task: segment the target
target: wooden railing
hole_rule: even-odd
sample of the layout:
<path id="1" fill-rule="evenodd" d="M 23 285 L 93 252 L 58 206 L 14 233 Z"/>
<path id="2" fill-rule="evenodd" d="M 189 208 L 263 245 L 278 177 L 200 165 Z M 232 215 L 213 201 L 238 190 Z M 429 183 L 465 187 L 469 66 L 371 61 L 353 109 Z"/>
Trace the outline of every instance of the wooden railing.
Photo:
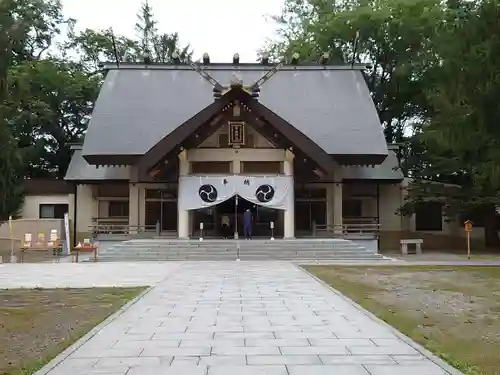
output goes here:
<path id="1" fill-rule="evenodd" d="M 131 235 L 138 235 L 142 233 L 148 232 L 154 234 L 160 235 L 160 227 L 158 222 L 156 225 L 129 225 L 128 218 L 95 218 L 90 228 L 93 238 L 95 238 L 100 235 L 122 235 L 126 236 Z"/>
<path id="2" fill-rule="evenodd" d="M 343 220 L 343 224 L 349 224 L 347 225 L 354 224 L 378 224 L 379 219 L 376 217 L 344 217 Z"/>
<path id="3" fill-rule="evenodd" d="M 380 224 L 371 222 L 360 222 L 356 223 L 346 223 L 339 225 L 313 224 L 313 236 L 316 237 L 326 236 L 329 237 L 358 237 L 377 238 L 379 234 L 380 230 Z"/>

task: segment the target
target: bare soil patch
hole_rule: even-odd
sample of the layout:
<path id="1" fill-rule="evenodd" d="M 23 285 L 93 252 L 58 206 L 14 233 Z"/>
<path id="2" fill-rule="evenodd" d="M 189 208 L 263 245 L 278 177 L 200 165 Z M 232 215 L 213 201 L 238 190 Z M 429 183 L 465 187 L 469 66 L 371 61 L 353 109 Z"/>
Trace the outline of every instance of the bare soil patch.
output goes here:
<path id="1" fill-rule="evenodd" d="M 116 311 L 128 301 L 139 294 L 145 288 L 93 288 L 91 289 L 22 289 L 0 290 L 0 375 L 12 375 L 31 374 L 111 314 Z"/>
<path id="2" fill-rule="evenodd" d="M 305 268 L 390 324 L 467 374 L 480 375 L 500 375 L 500 284 L 500 267 L 433 267 L 412 266 L 398 267 L 349 267 L 327 266 L 307 266 Z"/>

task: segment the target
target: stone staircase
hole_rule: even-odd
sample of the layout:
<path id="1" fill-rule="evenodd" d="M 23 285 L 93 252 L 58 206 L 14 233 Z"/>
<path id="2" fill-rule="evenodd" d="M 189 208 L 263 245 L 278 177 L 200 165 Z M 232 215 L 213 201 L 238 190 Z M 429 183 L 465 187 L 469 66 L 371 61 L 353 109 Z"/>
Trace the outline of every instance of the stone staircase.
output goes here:
<path id="1" fill-rule="evenodd" d="M 153 239 L 136 239 L 122 242 L 111 246 L 103 246 L 99 256 L 99 261 L 193 261 L 198 260 L 203 261 L 234 260 L 239 259 L 243 261 L 248 260 L 330 261 L 362 261 L 383 260 L 382 255 L 371 252 L 351 241 L 343 239 L 305 239 L 283 240 L 261 240 L 257 239 L 248 241 L 244 240 L 209 240 Z"/>

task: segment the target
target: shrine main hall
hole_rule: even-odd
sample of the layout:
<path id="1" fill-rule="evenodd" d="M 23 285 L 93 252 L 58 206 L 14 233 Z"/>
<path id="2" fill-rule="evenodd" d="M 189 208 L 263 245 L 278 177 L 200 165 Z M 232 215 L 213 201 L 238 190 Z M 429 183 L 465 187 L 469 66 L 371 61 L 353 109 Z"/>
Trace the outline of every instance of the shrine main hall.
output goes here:
<path id="1" fill-rule="evenodd" d="M 124 231 L 132 235 L 157 235 L 192 239 L 201 235 L 219 238 L 221 217 L 229 217 L 232 234 L 243 236 L 242 213 L 248 209 L 252 211 L 254 236 L 284 238 L 320 236 L 345 232 L 346 228 L 369 227 L 379 230 L 401 230 L 401 218 L 395 214 L 402 201 L 401 189 L 403 176 L 398 167 L 395 147 L 386 143 L 382 127 L 363 75 L 364 66 L 331 66 L 325 57 L 320 64 L 305 65 L 293 60 L 288 64 L 272 64 L 265 58 L 259 63 L 243 64 L 234 58 L 232 63 L 212 63 L 206 53 L 202 62 L 187 64 L 162 64 L 105 64 L 106 75 L 83 144 L 73 146 L 72 159 L 65 179 L 74 185 L 74 201 L 71 209 L 77 237 L 84 238 L 96 230 L 104 232 Z"/>

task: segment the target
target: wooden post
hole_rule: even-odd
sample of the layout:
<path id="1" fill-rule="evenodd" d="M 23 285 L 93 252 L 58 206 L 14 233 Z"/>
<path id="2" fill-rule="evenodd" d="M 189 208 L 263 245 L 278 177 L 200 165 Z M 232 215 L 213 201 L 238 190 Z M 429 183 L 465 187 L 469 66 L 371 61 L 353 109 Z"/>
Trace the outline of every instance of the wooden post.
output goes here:
<path id="1" fill-rule="evenodd" d="M 9 216 L 8 221 L 10 237 L 11 246 L 10 261 L 12 263 L 13 263 L 17 262 L 17 259 L 15 253 L 14 234 L 13 229 L 13 221 L 12 216 Z"/>
<path id="2" fill-rule="evenodd" d="M 464 228 L 466 233 L 467 243 L 467 249 L 468 259 L 471 259 L 471 241 L 470 234 L 472 231 L 472 222 L 469 220 L 468 220 L 464 222 Z"/>
<path id="3" fill-rule="evenodd" d="M 470 232 L 467 232 L 467 243 L 468 255 L 468 259 L 471 259 L 471 254 L 470 237 Z"/>

